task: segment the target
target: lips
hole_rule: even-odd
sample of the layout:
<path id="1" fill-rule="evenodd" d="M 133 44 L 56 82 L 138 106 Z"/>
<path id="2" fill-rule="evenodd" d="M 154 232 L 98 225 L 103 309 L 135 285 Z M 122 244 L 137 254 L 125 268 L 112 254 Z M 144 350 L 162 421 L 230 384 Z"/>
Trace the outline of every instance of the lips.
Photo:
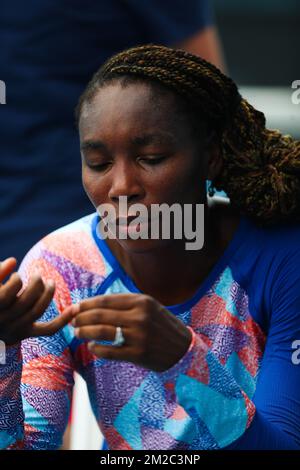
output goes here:
<path id="1" fill-rule="evenodd" d="M 116 225 L 128 226 L 131 222 L 137 218 L 137 216 L 130 216 L 126 218 L 124 218 L 120 217 L 116 219 Z"/>
<path id="2" fill-rule="evenodd" d="M 150 219 L 146 218 L 142 218 L 138 216 L 130 216 L 126 218 L 122 218 L 120 217 L 116 219 L 116 225 L 125 226 L 129 226 L 129 225 L 132 221 L 137 220 L 136 225 L 141 224 L 150 223 L 151 221 Z"/>
<path id="3" fill-rule="evenodd" d="M 134 215 L 126 216 L 125 215 L 114 218 L 115 217 L 105 217 L 105 223 L 106 223 L 113 226 L 121 226 L 128 227 L 129 225 L 133 226 L 138 225 L 144 225 L 148 224 L 149 225 L 153 222 L 160 218 L 156 216 L 152 217 L 151 216 L 151 211 L 148 212 L 150 212 L 147 217 L 142 217 L 142 215 L 137 215 L 139 214 Z M 136 223 L 131 224 L 132 221 L 136 221 Z"/>

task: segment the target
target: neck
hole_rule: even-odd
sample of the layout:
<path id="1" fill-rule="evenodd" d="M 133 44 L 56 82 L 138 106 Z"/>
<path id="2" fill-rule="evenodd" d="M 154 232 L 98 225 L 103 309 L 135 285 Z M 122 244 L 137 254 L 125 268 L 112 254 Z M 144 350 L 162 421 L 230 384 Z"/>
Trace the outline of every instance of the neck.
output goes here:
<path id="1" fill-rule="evenodd" d="M 154 297 L 164 305 L 169 305 L 183 302 L 193 295 L 201 283 L 205 279 L 224 250 L 232 235 L 222 228 L 220 213 L 214 210 L 214 206 L 210 204 L 205 204 L 204 221 L 204 247 L 199 250 L 185 250 L 185 240 L 174 240 L 149 252 L 135 253 L 124 250 L 117 240 L 107 240 L 112 251 L 124 269 L 141 291 Z M 236 227 L 237 220 L 236 218 L 231 231 Z"/>

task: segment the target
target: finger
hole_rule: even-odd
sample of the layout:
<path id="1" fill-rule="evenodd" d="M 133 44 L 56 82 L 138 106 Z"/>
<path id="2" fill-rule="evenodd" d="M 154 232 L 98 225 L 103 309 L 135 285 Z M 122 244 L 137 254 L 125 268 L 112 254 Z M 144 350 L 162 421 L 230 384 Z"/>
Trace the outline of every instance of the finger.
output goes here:
<path id="1" fill-rule="evenodd" d="M 0 263 L 0 284 L 16 267 L 17 261 L 15 258 L 11 257 L 10 257 L 1 262 Z"/>
<path id="2" fill-rule="evenodd" d="M 73 316 L 79 312 L 79 304 L 70 304 L 72 305 L 68 305 L 63 311 L 63 313 L 67 313 L 72 312 Z"/>
<path id="3" fill-rule="evenodd" d="M 134 362 L 133 360 L 132 347 L 124 345 L 120 346 L 112 346 L 100 345 L 94 341 L 90 341 L 88 344 L 88 350 L 97 356 L 97 357 L 102 358 L 114 360 L 120 360 Z"/>
<path id="4" fill-rule="evenodd" d="M 88 339 L 95 340 L 103 340 L 114 341 L 116 334 L 116 327 L 114 327 L 106 325 L 100 325 L 94 326 L 86 326 L 78 328 L 75 328 L 75 336 L 78 338 Z M 124 337 L 127 335 L 122 329 Z"/>
<path id="5" fill-rule="evenodd" d="M 12 303 L 16 301 L 17 295 L 20 290 L 22 287 L 22 281 L 18 273 L 16 273 L 16 272 L 12 274 L 7 282 L 1 286 L 0 293 L 0 301 L 1 309 L 3 310 L 9 307 Z"/>
<path id="6" fill-rule="evenodd" d="M 71 324 L 75 327 L 79 327 L 87 325 L 108 324 L 112 325 L 125 326 L 129 324 L 131 316 L 131 312 L 127 310 L 123 310 L 119 311 L 108 309 L 100 309 L 98 308 L 81 312 L 74 317 Z"/>
<path id="7" fill-rule="evenodd" d="M 17 317 L 9 316 L 11 317 L 7 327 L 7 333 L 16 341 L 20 341 L 24 339 L 32 336 L 31 331 L 33 324 L 33 322 L 43 314 L 50 302 L 54 294 L 55 287 L 53 281 L 46 284 L 45 291 L 36 304 L 32 309 L 26 312 L 20 317 L 20 313 Z"/>
<path id="8" fill-rule="evenodd" d="M 55 286 L 54 282 L 50 280 L 45 285 L 45 289 L 43 293 L 34 305 L 28 312 L 24 313 L 22 317 L 15 320 L 18 325 L 18 328 L 26 327 L 32 327 L 34 322 L 41 317 L 49 305 L 53 298 L 55 290 Z"/>
<path id="9" fill-rule="evenodd" d="M 96 308 L 102 308 L 126 310 L 134 306 L 137 298 L 138 294 L 129 293 L 127 294 L 112 294 L 102 295 L 96 296 L 92 298 L 83 300 L 79 303 L 80 307 L 80 312 Z"/>
<path id="10" fill-rule="evenodd" d="M 44 283 L 40 275 L 34 275 L 31 279 L 28 285 L 21 295 L 18 298 L 13 307 L 16 316 L 23 316 L 27 312 L 32 309 L 41 296 L 44 294 L 46 288 Z"/>
<path id="11" fill-rule="evenodd" d="M 72 312 L 68 311 L 70 312 L 64 313 L 64 312 L 60 314 L 53 320 L 47 323 L 38 323 L 38 322 L 33 324 L 31 332 L 31 336 L 50 336 L 54 334 L 69 323 L 71 321 L 72 317 Z"/>

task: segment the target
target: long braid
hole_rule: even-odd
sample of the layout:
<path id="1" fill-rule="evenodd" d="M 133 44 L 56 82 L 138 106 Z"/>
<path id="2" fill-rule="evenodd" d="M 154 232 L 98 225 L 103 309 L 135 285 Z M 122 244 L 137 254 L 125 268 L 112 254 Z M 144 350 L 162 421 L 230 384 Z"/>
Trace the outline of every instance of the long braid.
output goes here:
<path id="1" fill-rule="evenodd" d="M 92 100 L 99 88 L 113 80 L 130 78 L 160 84 L 186 99 L 192 109 L 196 108 L 199 122 L 206 119 L 219 133 L 223 164 L 222 172 L 213 183 L 218 190 L 223 190 L 228 194 L 232 205 L 242 213 L 251 217 L 260 225 L 270 225 L 279 223 L 300 221 L 300 142 L 287 135 L 282 135 L 279 131 L 266 129 L 264 114 L 256 109 L 241 97 L 235 83 L 212 64 L 197 56 L 180 49 L 174 49 L 159 45 L 149 44 L 125 50 L 109 59 L 94 75 L 80 99 L 76 109 L 77 122 L 79 119 L 83 104 Z"/>

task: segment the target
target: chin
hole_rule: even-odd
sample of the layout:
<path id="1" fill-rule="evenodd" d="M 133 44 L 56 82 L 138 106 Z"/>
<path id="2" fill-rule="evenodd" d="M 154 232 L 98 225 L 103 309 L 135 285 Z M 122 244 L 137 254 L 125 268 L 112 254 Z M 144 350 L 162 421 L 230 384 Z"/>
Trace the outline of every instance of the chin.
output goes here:
<path id="1" fill-rule="evenodd" d="M 164 248 L 172 242 L 172 240 L 150 239 L 144 239 L 138 238 L 140 239 L 134 240 L 129 238 L 127 239 L 117 239 L 118 243 L 122 246 L 122 248 L 128 252 L 133 253 L 149 253 L 155 251 L 155 250 Z"/>

